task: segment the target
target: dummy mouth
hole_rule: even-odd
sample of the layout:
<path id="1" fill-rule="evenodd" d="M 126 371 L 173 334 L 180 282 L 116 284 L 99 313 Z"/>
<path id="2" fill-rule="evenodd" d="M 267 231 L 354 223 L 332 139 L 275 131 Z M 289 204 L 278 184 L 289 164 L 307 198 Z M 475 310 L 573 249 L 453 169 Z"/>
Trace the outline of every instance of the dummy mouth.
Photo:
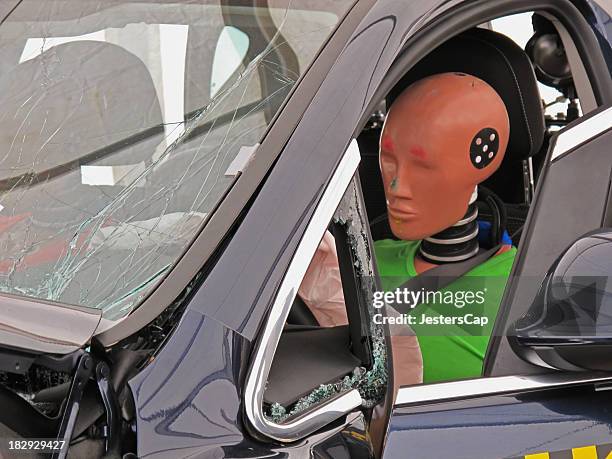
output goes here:
<path id="1" fill-rule="evenodd" d="M 388 214 L 393 217 L 396 218 L 404 218 L 413 217 L 417 215 L 417 214 L 414 210 L 410 209 L 400 208 L 388 206 Z"/>

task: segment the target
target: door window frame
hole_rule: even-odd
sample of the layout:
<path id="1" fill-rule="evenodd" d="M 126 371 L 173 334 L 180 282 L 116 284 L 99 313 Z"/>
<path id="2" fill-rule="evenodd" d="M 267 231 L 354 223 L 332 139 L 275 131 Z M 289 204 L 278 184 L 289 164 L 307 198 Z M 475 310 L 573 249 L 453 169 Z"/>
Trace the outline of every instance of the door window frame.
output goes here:
<path id="1" fill-rule="evenodd" d="M 251 427 L 258 433 L 277 441 L 286 442 L 295 441 L 308 435 L 349 413 L 362 405 L 362 397 L 356 389 L 350 389 L 318 404 L 294 419 L 281 423 L 274 422 L 265 415 L 263 406 L 265 390 L 273 360 L 283 329 L 299 287 L 320 242 L 357 171 L 361 157 L 356 140 L 352 140 L 335 171 L 305 231 L 282 282 L 258 340 L 246 379 L 244 394 L 246 415 Z"/>

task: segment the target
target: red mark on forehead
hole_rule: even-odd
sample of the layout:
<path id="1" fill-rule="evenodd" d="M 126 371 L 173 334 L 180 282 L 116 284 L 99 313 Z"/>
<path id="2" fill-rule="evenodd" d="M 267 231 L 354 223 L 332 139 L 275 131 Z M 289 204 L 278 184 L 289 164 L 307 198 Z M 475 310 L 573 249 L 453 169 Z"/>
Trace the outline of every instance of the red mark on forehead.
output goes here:
<path id="1" fill-rule="evenodd" d="M 386 136 L 382 138 L 381 143 L 381 149 L 387 151 L 393 151 L 394 149 L 394 145 L 393 140 L 388 136 Z"/>
<path id="2" fill-rule="evenodd" d="M 419 146 L 412 146 L 409 151 L 409 153 L 423 160 L 426 156 L 426 152 L 423 147 Z"/>

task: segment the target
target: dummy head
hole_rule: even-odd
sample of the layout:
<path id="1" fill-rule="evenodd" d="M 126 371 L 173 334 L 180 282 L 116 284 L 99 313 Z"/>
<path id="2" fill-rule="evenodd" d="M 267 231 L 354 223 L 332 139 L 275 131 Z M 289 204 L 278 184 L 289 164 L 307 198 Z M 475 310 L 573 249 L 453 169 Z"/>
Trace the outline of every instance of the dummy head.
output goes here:
<path id="1" fill-rule="evenodd" d="M 391 229 L 396 237 L 406 240 L 419 240 L 446 229 L 461 219 L 466 212 L 475 186 L 490 176 L 501 164 L 507 146 L 509 133 L 509 119 L 504 103 L 494 89 L 485 82 L 473 76 L 459 73 L 444 73 L 425 78 L 414 83 L 401 93 L 391 106 L 384 125 L 380 143 L 380 163 Z"/>

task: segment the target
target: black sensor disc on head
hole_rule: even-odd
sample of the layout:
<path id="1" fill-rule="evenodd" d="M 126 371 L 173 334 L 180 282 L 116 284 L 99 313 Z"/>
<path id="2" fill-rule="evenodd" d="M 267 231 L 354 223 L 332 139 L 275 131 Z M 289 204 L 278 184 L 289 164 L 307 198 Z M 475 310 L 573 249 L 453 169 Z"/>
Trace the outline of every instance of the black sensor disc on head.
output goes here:
<path id="1" fill-rule="evenodd" d="M 499 139 L 498 132 L 492 128 L 484 128 L 478 132 L 472 140 L 470 147 L 470 158 L 472 163 L 476 168 L 481 169 L 485 167 L 491 163 L 497 154 L 499 149 Z"/>

